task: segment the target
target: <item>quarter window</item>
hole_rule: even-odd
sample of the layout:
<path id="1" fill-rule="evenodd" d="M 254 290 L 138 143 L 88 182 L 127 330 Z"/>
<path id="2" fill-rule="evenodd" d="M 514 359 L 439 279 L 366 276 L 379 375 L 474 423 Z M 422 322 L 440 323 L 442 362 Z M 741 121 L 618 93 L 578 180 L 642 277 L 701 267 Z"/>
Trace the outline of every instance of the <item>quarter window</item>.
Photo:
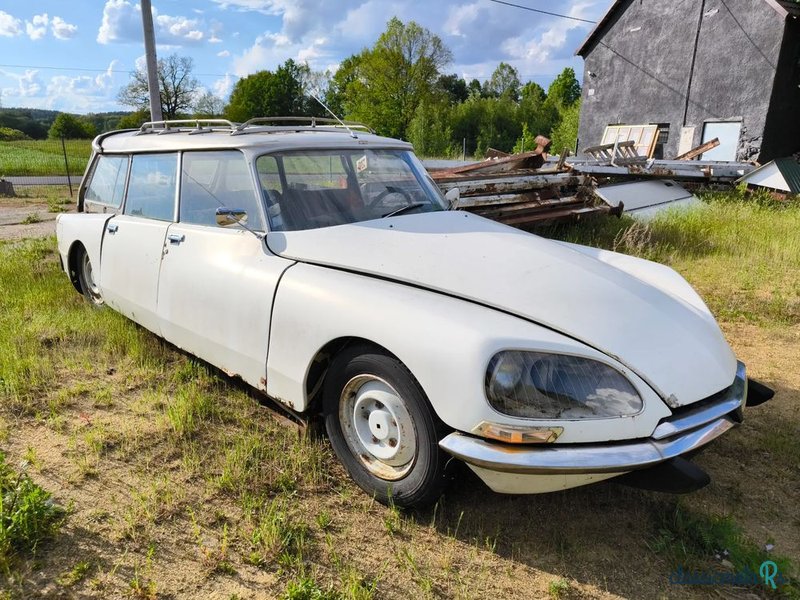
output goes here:
<path id="1" fill-rule="evenodd" d="M 173 220 L 176 185 L 177 155 L 173 154 L 150 154 L 134 155 L 132 159 L 130 178 L 124 210 L 124 214 L 145 217 L 165 221 Z"/>
<path id="2" fill-rule="evenodd" d="M 211 151 L 207 152 L 185 152 L 183 156 L 181 180 L 180 221 L 185 223 L 216 226 L 216 209 L 222 207 L 245 210 L 248 218 L 246 224 L 248 228 L 263 231 L 263 222 L 259 205 L 259 200 L 255 193 L 252 177 L 246 160 L 243 154 L 237 151 Z"/>
<path id="3" fill-rule="evenodd" d="M 84 201 L 118 208 L 121 204 L 124 193 L 128 162 L 128 156 L 108 156 L 99 156 L 90 182 L 84 196 Z"/>

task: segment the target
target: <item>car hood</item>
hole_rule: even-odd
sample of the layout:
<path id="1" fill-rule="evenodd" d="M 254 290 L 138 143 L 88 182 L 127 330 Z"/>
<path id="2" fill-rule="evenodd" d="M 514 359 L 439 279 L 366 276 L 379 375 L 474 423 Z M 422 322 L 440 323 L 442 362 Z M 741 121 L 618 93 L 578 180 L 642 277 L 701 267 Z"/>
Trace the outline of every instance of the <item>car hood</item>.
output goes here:
<path id="1" fill-rule="evenodd" d="M 600 259 L 597 250 L 551 241 L 459 210 L 402 216 L 345 225 L 302 231 L 268 233 L 267 243 L 271 251 L 285 258 L 372 275 L 430 289 L 499 309 L 563 333 L 601 351 L 623 363 L 650 384 L 672 407 L 697 401 L 730 385 L 735 376 L 736 360 L 712 315 L 690 287 L 671 270 L 655 265 L 655 274 L 646 270 L 644 275 L 619 260 L 616 265 Z M 639 271 L 653 263 L 637 262 Z"/>

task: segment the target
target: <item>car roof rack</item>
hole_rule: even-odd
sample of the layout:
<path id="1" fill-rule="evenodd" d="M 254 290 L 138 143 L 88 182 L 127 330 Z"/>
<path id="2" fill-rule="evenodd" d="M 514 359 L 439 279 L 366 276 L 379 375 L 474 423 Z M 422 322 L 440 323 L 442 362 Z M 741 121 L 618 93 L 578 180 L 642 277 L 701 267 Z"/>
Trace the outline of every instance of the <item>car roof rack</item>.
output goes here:
<path id="1" fill-rule="evenodd" d="M 186 119 L 172 120 L 152 121 L 143 123 L 136 134 L 137 135 L 150 134 L 154 133 L 158 135 L 177 133 L 183 132 L 191 134 L 208 133 L 212 131 L 226 131 L 233 132 L 238 124 L 225 119 L 204 119 Z"/>
<path id="2" fill-rule="evenodd" d="M 352 130 L 359 130 L 367 133 L 374 134 L 374 130 L 362 123 L 347 121 L 340 121 L 330 118 L 294 116 L 279 116 L 275 117 L 258 117 L 252 118 L 242 123 L 238 123 L 225 119 L 187 119 L 152 121 L 144 122 L 134 135 L 156 134 L 161 135 L 177 133 L 200 134 L 216 131 L 228 132 L 232 135 L 238 135 L 250 133 L 290 132 L 313 131 L 346 131 L 352 134 Z"/>
<path id="3" fill-rule="evenodd" d="M 344 130 L 351 134 L 353 129 L 372 134 L 376 133 L 373 129 L 363 123 L 351 121 L 340 121 L 336 119 L 320 117 L 290 116 L 279 116 L 275 117 L 258 117 L 252 118 L 237 126 L 232 133 L 234 135 L 248 133 L 246 129 L 250 127 L 259 127 L 253 132 L 275 131 L 312 131 L 322 129 L 326 131 L 335 130 Z M 270 127 L 269 123 L 281 123 Z M 295 122 L 295 125 L 288 125 Z"/>

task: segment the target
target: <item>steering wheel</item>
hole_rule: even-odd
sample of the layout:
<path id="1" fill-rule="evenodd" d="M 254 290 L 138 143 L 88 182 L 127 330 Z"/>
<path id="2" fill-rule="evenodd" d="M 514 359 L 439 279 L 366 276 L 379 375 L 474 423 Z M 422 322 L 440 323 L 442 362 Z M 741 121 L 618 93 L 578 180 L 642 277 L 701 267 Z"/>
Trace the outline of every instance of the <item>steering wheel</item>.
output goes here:
<path id="1" fill-rule="evenodd" d="M 386 197 L 391 194 L 396 194 L 401 196 L 405 199 L 407 204 L 411 204 L 413 200 L 409 193 L 396 186 L 386 186 L 384 190 L 377 195 L 372 201 L 365 205 L 365 209 L 371 209 L 381 204 Z"/>

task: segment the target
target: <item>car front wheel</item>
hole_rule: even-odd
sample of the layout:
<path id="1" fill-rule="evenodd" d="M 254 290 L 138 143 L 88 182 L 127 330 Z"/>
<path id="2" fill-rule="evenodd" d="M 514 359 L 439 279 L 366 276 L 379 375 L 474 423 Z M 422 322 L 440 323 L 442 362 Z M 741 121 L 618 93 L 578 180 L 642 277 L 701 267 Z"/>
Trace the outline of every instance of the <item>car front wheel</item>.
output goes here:
<path id="1" fill-rule="evenodd" d="M 434 415 L 420 386 L 405 366 L 397 359 L 364 346 L 344 349 L 333 361 L 324 388 L 324 408 L 326 429 L 334 451 L 357 484 L 381 502 L 406 507 L 428 505 L 438 498 L 443 488 L 446 457 L 438 445 L 443 426 Z"/>

